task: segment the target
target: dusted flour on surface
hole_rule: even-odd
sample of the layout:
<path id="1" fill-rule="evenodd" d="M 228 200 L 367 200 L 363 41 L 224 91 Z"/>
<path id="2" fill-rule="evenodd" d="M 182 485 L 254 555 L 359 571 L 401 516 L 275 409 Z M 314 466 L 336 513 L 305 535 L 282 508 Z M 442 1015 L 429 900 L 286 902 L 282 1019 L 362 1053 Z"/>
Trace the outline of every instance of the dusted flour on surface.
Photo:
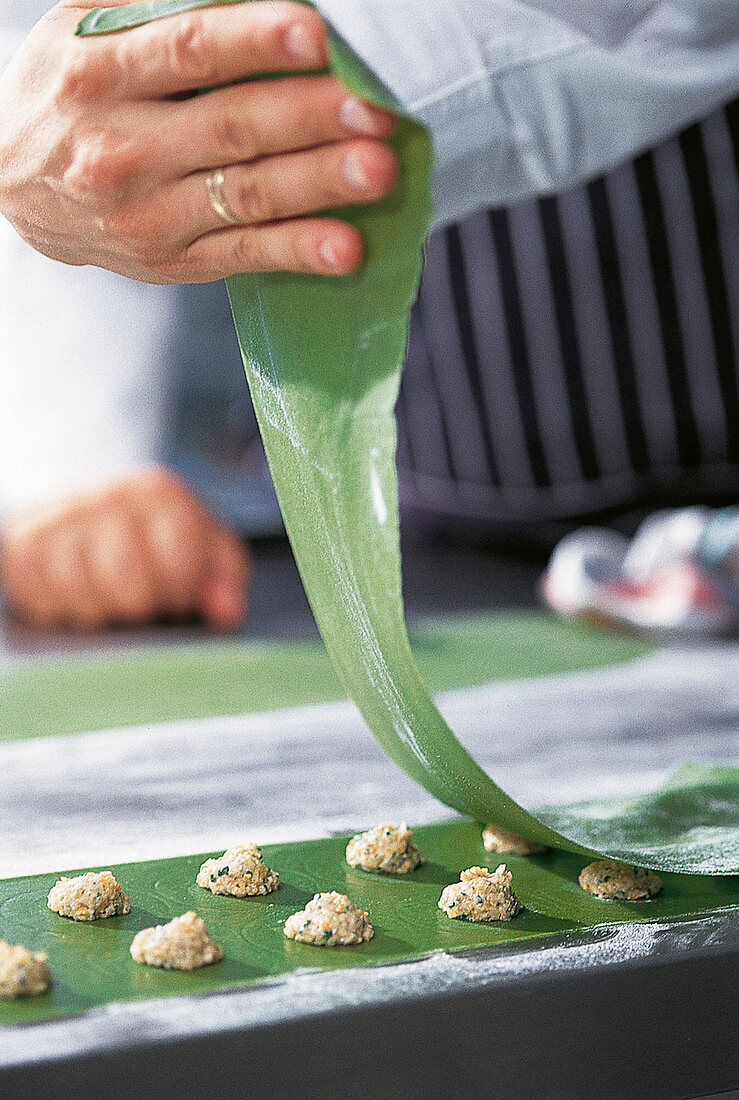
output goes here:
<path id="1" fill-rule="evenodd" d="M 652 897 L 658 894 L 662 887 L 662 881 L 658 875 L 646 869 L 609 860 L 601 860 L 589 864 L 580 872 L 578 882 L 584 890 L 603 900 L 637 900 Z"/>
<path id="2" fill-rule="evenodd" d="M 289 938 L 306 943 L 327 947 L 358 944 L 370 940 L 374 934 L 374 929 L 368 918 L 368 914 L 353 904 L 346 895 L 333 891 L 329 893 L 317 893 L 304 909 L 293 914 L 285 921 L 284 934 Z"/>
<path id="3" fill-rule="evenodd" d="M 262 854 L 257 845 L 251 843 L 246 845 L 235 845 L 228 848 L 220 858 L 206 860 L 202 865 L 196 879 L 198 885 L 208 889 L 214 894 L 231 895 L 239 897 L 262 895 L 275 891 L 279 885 L 279 875 L 268 867 L 262 860 Z"/>
<path id="4" fill-rule="evenodd" d="M 412 842 L 413 833 L 403 821 L 399 828 L 390 823 L 381 825 L 353 837 L 346 848 L 346 859 L 349 864 L 369 872 L 382 872 L 392 874 L 404 874 L 410 872 L 424 862 L 419 850 Z"/>
<path id="5" fill-rule="evenodd" d="M 483 830 L 482 837 L 484 847 L 487 851 L 505 854 L 516 854 L 520 855 L 541 854 L 548 851 L 548 847 L 529 840 L 519 835 L 492 824 L 487 824 Z"/>
<path id="6" fill-rule="evenodd" d="M 62 877 L 51 890 L 48 896 L 48 907 L 63 916 L 79 921 L 91 921 L 130 913 L 130 902 L 110 870 L 98 872 L 91 872 L 71 878 Z"/>
<path id="7" fill-rule="evenodd" d="M 522 907 L 512 890 L 512 875 L 503 863 L 493 872 L 481 867 L 472 867 L 462 872 L 459 883 L 449 885 L 443 890 L 438 905 L 451 919 L 464 919 L 477 922 L 500 921 L 508 921 L 521 911 Z"/>
<path id="8" fill-rule="evenodd" d="M 220 961 L 223 957 L 223 949 L 211 939 L 204 921 L 193 912 L 189 911 L 165 924 L 141 930 L 132 941 L 130 952 L 135 961 L 149 966 L 167 969 L 192 970 Z"/>
<path id="9" fill-rule="evenodd" d="M 50 972 L 46 964 L 47 956 L 45 952 L 33 953 L 21 945 L 12 945 L 0 939 L 0 998 L 5 999 L 38 995 L 47 992 L 51 982 Z"/>

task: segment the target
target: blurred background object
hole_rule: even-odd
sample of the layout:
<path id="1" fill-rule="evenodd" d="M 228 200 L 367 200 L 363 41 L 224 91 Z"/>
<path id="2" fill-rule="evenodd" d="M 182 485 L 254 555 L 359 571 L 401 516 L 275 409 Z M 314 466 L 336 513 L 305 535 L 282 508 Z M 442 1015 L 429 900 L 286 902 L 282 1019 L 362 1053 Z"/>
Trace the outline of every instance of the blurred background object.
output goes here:
<path id="1" fill-rule="evenodd" d="M 542 581 L 541 590 L 545 601 L 559 614 L 662 635 L 707 636 L 729 633 L 739 629 L 739 507 L 716 510 L 698 507 L 659 512 L 644 520 L 632 539 L 603 528 L 584 528 L 569 534 L 557 545 Z"/>

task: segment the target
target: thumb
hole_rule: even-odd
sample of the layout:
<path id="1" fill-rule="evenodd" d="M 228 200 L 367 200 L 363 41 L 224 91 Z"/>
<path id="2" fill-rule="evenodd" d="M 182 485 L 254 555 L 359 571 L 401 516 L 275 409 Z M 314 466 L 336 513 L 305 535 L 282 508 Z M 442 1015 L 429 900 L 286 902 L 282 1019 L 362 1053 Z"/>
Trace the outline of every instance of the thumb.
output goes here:
<path id="1" fill-rule="evenodd" d="M 252 571 L 248 552 L 236 535 L 226 528 L 219 525 L 214 527 L 207 553 L 207 565 L 201 593 L 201 612 L 208 623 L 219 629 L 234 629 L 241 623 L 246 613 L 248 589 Z"/>

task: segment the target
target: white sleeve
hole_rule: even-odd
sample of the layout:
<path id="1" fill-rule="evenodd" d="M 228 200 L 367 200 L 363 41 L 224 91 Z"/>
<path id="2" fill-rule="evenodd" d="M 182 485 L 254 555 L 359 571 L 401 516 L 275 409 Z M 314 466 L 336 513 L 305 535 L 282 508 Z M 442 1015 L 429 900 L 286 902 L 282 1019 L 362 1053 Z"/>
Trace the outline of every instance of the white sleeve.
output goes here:
<path id="1" fill-rule="evenodd" d="M 558 0 L 317 0 L 318 9 L 408 111 L 424 122 L 432 132 L 436 159 L 434 186 L 437 224 L 452 221 L 482 206 L 504 205 L 532 195 L 556 191 L 604 172 L 618 162 L 653 145 L 732 99 L 739 89 L 739 2 L 733 0 Z"/>
<path id="2" fill-rule="evenodd" d="M 173 288 L 144 285 L 93 267 L 68 267 L 42 256 L 20 239 L 5 220 L 0 218 L 0 442 L 0 514 L 92 486 L 156 457 L 159 449 L 164 411 L 161 344 L 170 318 Z"/>

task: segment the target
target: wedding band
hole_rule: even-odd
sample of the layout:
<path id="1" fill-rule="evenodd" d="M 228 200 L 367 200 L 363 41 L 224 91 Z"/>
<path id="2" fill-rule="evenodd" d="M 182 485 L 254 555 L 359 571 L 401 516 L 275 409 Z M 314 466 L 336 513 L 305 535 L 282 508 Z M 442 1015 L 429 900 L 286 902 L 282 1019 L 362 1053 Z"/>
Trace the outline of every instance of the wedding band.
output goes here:
<path id="1" fill-rule="evenodd" d="M 217 169 L 206 176 L 206 185 L 209 201 L 214 212 L 228 225 L 237 225 L 242 224 L 242 219 L 231 209 L 224 195 L 224 173 L 222 169 Z"/>

